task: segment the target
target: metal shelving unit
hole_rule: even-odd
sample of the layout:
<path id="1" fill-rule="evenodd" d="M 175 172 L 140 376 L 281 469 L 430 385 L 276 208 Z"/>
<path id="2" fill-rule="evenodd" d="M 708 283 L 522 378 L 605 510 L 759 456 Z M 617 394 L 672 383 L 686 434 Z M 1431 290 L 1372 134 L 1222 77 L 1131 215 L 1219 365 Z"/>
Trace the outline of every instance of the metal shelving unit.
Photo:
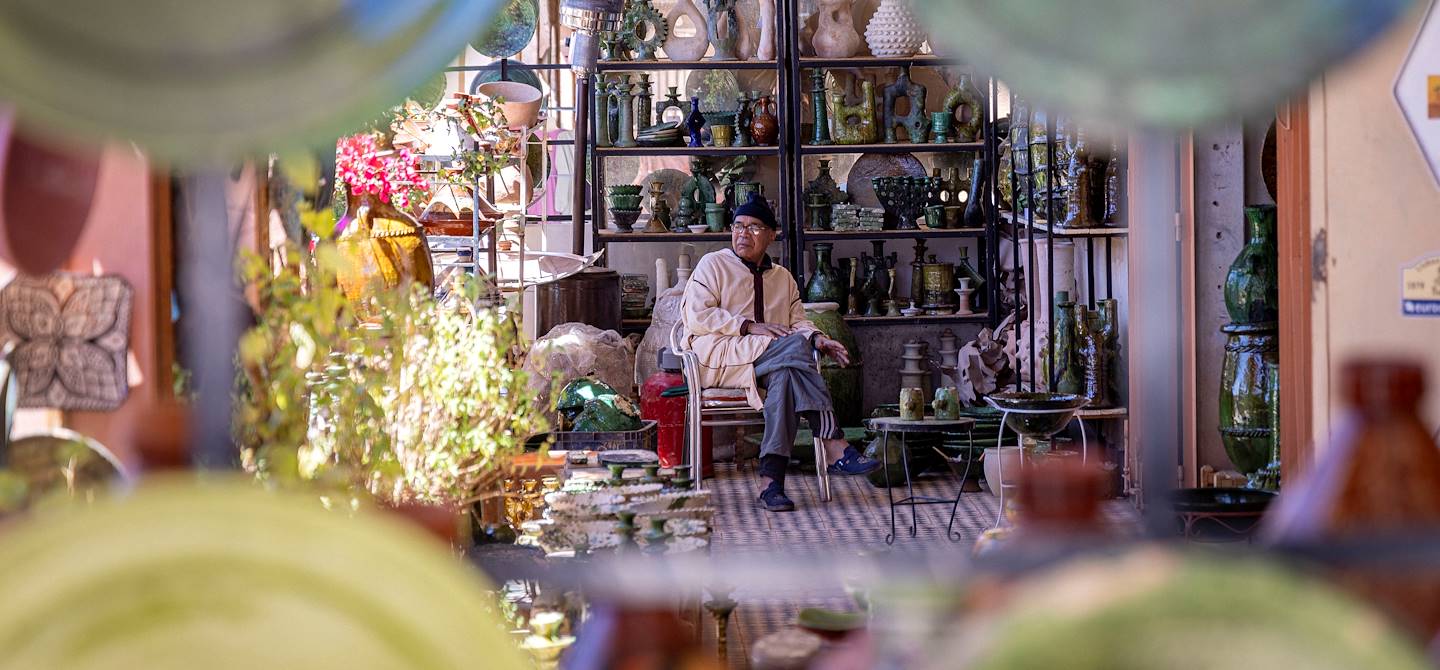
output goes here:
<path id="1" fill-rule="evenodd" d="M 802 198 L 795 197 L 788 212 L 793 234 L 790 253 L 798 269 L 811 242 L 849 240 L 980 239 L 976 269 L 986 278 L 985 311 L 977 314 L 904 317 L 863 317 L 848 315 L 844 319 L 853 326 L 862 325 L 976 323 L 996 324 L 1000 320 L 998 283 L 994 266 L 998 241 L 995 200 L 988 192 L 982 206 L 985 223 L 983 227 L 960 229 L 898 229 L 875 231 L 817 231 L 804 229 L 805 213 Z M 791 168 L 791 192 L 803 193 L 805 185 L 804 157 L 849 154 L 937 154 L 968 153 L 986 156 L 990 175 L 996 174 L 998 143 L 995 138 L 995 82 L 978 78 L 975 83 L 982 96 L 982 140 L 973 142 L 919 143 L 904 142 L 886 143 L 810 145 L 797 131 L 792 153 L 800 157 Z M 810 95 L 808 71 L 819 68 L 844 70 L 907 67 L 951 67 L 962 64 L 960 60 L 927 54 L 901 58 L 869 57 L 835 58 L 801 57 L 798 35 L 791 35 L 786 47 L 790 68 L 783 82 L 791 109 L 802 110 L 804 97 Z M 784 0 L 782 11 L 790 16 L 799 16 L 799 0 Z M 798 116 L 790 121 L 798 130 L 802 121 Z M 801 287 L 805 285 L 804 273 L 796 271 Z"/>
<path id="2" fill-rule="evenodd" d="M 1127 228 L 1111 226 L 1076 228 L 1053 226 L 1050 222 L 1059 220 L 1055 196 L 1065 190 L 1060 183 L 1056 147 L 1059 134 L 1054 113 L 1044 113 L 1045 129 L 1043 135 L 1031 137 L 1036 112 L 1033 107 L 1017 103 L 1013 90 L 1010 95 L 1011 122 L 1008 140 L 1011 148 L 1010 192 L 1013 206 L 1018 201 L 1023 187 L 1028 208 L 1018 213 L 1008 210 L 998 212 L 998 220 L 1007 225 L 997 226 L 1012 241 L 1014 267 L 1022 267 L 1020 253 L 1023 245 L 1028 256 L 1025 264 L 1034 276 L 1016 274 L 1014 288 L 1023 307 L 1025 320 L 1034 325 L 1037 316 L 1032 306 L 1051 303 L 1055 294 L 1055 240 L 1084 241 L 1086 277 L 1076 277 L 1077 286 L 1088 307 L 1095 308 L 1097 299 L 1114 299 L 1114 242 L 1129 235 Z M 1135 451 L 1129 443 L 1128 424 L 1129 413 L 1123 398 L 1116 398 L 1117 406 L 1081 409 L 1076 418 L 1099 423 L 1100 435 L 1104 436 L 1107 426 L 1118 427 L 1120 433 L 1122 485 L 1126 493 L 1139 495 L 1134 478 L 1139 466 Z M 1050 375 L 1043 388 L 1054 388 L 1059 372 L 1056 368 L 1057 351 L 1049 346 L 1044 354 Z M 1039 352 L 1037 335 L 1033 326 L 1029 333 L 1029 371 L 1037 371 Z M 1016 386 L 1033 391 L 1042 388 L 1032 374 L 1028 380 L 1021 375 Z M 1035 253 L 1037 239 L 1046 246 L 1048 262 L 1042 268 Z M 1056 342 L 1055 318 L 1048 314 L 1048 342 Z M 1103 276 L 1096 278 L 1097 246 L 1103 253 Z M 993 201 L 1002 201 L 998 179 L 993 181 Z M 1034 162 L 1038 152 L 1044 155 L 1044 169 L 1036 169 Z M 1035 176 L 1044 174 L 1044 185 L 1037 188 Z M 1023 169 L 1018 163 L 1022 151 L 1025 157 Z M 1037 191 L 1042 199 L 1039 207 L 1035 207 Z M 1038 300 L 1042 296 L 1050 296 L 1050 300 Z M 1121 184 L 1125 183 L 1122 164 Z"/>
<path id="3" fill-rule="evenodd" d="M 930 143 L 919 144 L 898 142 L 892 143 L 812 145 L 800 145 L 799 153 L 805 155 L 851 154 L 858 153 L 978 153 L 985 149 L 985 142 L 949 143 L 940 144 Z"/>
<path id="4" fill-rule="evenodd" d="M 604 193 L 606 159 L 653 156 L 697 156 L 722 159 L 748 156 L 777 161 L 779 176 L 773 190 L 777 213 L 788 211 L 793 200 L 788 166 L 793 150 L 793 128 L 785 120 L 794 116 L 786 96 L 788 64 L 785 46 L 796 28 L 792 27 L 792 15 L 777 11 L 777 60 L 724 61 L 710 60 L 688 61 L 656 60 L 604 61 L 597 63 L 596 73 L 623 73 L 703 70 L 772 70 L 777 72 L 777 89 L 774 94 L 779 122 L 779 134 L 776 145 L 755 147 L 698 147 L 680 146 L 619 148 L 594 146 L 592 135 L 584 157 L 577 155 L 577 164 L 584 164 L 585 158 L 590 158 L 591 177 L 589 187 L 593 249 L 598 252 L 613 244 L 683 242 L 724 242 L 730 239 L 730 233 L 653 233 L 639 232 L 622 233 L 607 228 L 608 214 Z M 792 267 L 788 240 L 783 236 L 781 265 Z M 608 254 L 602 257 L 601 264 L 608 264 Z M 640 325 L 627 323 L 626 328 Z"/>

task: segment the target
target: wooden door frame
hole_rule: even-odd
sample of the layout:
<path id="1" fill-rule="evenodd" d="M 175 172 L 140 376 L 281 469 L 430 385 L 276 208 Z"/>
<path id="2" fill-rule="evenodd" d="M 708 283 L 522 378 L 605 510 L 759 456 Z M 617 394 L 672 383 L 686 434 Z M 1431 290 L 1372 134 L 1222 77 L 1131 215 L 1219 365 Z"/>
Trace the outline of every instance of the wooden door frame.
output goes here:
<path id="1" fill-rule="evenodd" d="M 1276 181 L 1279 300 L 1280 388 L 1280 426 L 1282 481 L 1292 481 L 1308 469 L 1313 460 L 1314 335 L 1312 317 L 1314 248 L 1311 231 L 1310 118 L 1308 103 L 1303 94 L 1279 108 L 1276 123 Z"/>

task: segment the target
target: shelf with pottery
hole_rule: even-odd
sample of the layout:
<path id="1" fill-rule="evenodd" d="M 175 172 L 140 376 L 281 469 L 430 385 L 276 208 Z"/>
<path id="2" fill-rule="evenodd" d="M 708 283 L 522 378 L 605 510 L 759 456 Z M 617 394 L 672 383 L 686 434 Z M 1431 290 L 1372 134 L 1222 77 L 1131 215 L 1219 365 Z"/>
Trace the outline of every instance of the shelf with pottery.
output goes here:
<path id="1" fill-rule="evenodd" d="M 1076 412 L 1076 417 L 1081 419 L 1096 420 L 1107 420 L 1128 419 L 1128 408 L 1124 407 L 1109 407 L 1107 408 L 1084 408 Z"/>
<path id="2" fill-rule="evenodd" d="M 779 154 L 779 147 L 774 146 L 744 147 L 694 147 L 679 145 L 659 147 L 596 147 L 591 150 L 596 157 L 662 156 L 775 156 Z"/>
<path id="3" fill-rule="evenodd" d="M 596 67 L 596 71 L 661 71 L 722 69 L 727 70 L 763 70 L 776 69 L 779 65 L 778 60 L 736 60 L 722 61 L 706 59 L 704 60 L 643 60 L 621 61 L 600 61 Z"/>
<path id="4" fill-rule="evenodd" d="M 841 144 L 817 145 L 808 144 L 800 146 L 800 154 L 805 155 L 868 153 L 946 153 L 980 152 L 985 149 L 985 142 L 916 143 L 895 143 Z"/>
<path id="5" fill-rule="evenodd" d="M 907 57 L 890 57 L 862 56 L 842 58 L 801 57 L 798 62 L 801 69 L 818 68 L 857 68 L 880 67 L 948 67 L 962 64 L 960 60 L 931 54 L 918 54 Z"/>
<path id="6" fill-rule="evenodd" d="M 804 230 L 804 237 L 807 243 L 812 241 L 891 239 L 934 238 L 984 238 L 988 231 L 984 228 L 939 229 L 923 227 L 912 229 L 838 231 L 828 230 Z"/>
<path id="7" fill-rule="evenodd" d="M 656 243 L 673 242 L 722 242 L 729 241 L 732 236 L 730 232 L 679 233 L 675 232 L 645 232 L 638 230 L 631 232 L 620 232 L 613 230 L 608 229 L 599 231 L 598 235 L 605 243 L 624 242 L 652 242 Z M 776 238 L 776 242 L 786 240 L 783 234 Z"/>
<path id="8" fill-rule="evenodd" d="M 1105 226 L 1086 228 L 1052 228 L 1046 220 L 1038 217 L 1033 219 L 1022 215 L 1020 223 L 1029 226 L 1040 233 L 1051 234 L 1057 237 L 1123 237 L 1128 235 L 1128 228 L 1121 227 Z M 999 212 L 999 217 L 1006 223 L 1015 223 L 1013 212 L 1003 210 Z"/>
<path id="9" fill-rule="evenodd" d="M 893 325 L 898 324 L 905 325 L 928 324 L 963 323 L 988 323 L 991 317 L 986 313 L 970 313 L 966 314 L 952 314 L 901 316 L 878 316 L 846 315 L 842 318 L 850 325 Z"/>

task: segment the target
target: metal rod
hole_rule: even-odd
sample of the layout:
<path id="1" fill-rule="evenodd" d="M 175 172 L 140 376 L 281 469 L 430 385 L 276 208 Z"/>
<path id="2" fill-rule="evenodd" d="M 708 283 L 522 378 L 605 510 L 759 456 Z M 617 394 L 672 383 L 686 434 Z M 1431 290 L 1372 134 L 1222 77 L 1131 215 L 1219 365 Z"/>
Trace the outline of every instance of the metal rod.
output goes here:
<path id="1" fill-rule="evenodd" d="M 1033 108 L 1027 108 L 1026 133 L 1025 139 L 1027 196 L 1026 216 L 1028 224 L 1026 228 L 1027 243 L 1026 250 L 1028 270 L 1025 272 L 1027 321 L 1030 325 L 1028 359 L 1031 372 L 1030 387 L 1031 392 L 1036 391 L 1035 380 L 1037 376 L 1036 353 L 1037 343 L 1035 331 L 1035 289 L 1037 264 L 1034 241 L 1036 206 L 1034 202 L 1034 173 L 1032 143 L 1029 133 L 1031 129 L 1033 117 Z"/>
<path id="2" fill-rule="evenodd" d="M 1011 123 L 1009 132 L 1012 156 L 1011 185 L 1011 225 L 1013 281 L 1015 293 L 1014 306 L 1016 318 L 1014 325 L 1018 339 L 1019 329 L 1020 299 L 1022 295 L 1019 249 L 1020 245 L 1019 225 L 1020 225 L 1018 173 L 1019 150 L 1017 144 L 1025 151 L 1028 159 L 1028 132 L 1022 133 L 1019 129 L 1028 126 L 1028 113 L 1025 122 L 1026 126 L 1017 124 L 1016 97 L 1012 88 L 1009 93 Z M 1023 370 L 1016 370 L 1016 390 L 1022 390 L 1024 379 Z"/>
<path id="3" fill-rule="evenodd" d="M 182 283 L 191 288 L 192 299 L 184 306 L 185 314 L 181 322 L 185 365 L 193 371 L 197 398 L 193 406 L 193 445 L 191 456 L 196 466 L 215 469 L 236 468 L 239 463 L 238 452 L 231 439 L 232 406 L 231 395 L 236 373 L 234 362 L 242 326 L 239 292 L 234 283 L 235 250 L 232 246 L 226 193 L 229 180 L 224 170 L 208 169 L 197 172 L 188 180 L 184 195 L 186 233 L 184 251 L 180 259 Z"/>
<path id="4" fill-rule="evenodd" d="M 1055 141 L 1058 130 L 1054 114 L 1047 114 L 1047 180 L 1046 199 L 1048 230 L 1046 236 L 1047 252 L 1047 291 L 1043 301 L 1047 306 L 1050 313 L 1045 315 L 1048 330 L 1047 351 L 1049 378 L 1047 386 L 1053 390 L 1058 383 L 1057 364 L 1058 353 L 1056 349 L 1057 336 L 1053 309 L 1055 293 L 1055 249 L 1054 242 L 1058 219 L 1054 210 L 1054 203 L 1057 186 L 1055 179 Z"/>
<path id="5" fill-rule="evenodd" d="M 1095 277 L 1096 275 L 1094 267 L 1095 253 L 1094 236 L 1086 237 L 1087 257 L 1086 265 L 1087 271 L 1087 303 L 1090 308 L 1095 308 L 1097 304 L 1095 285 Z"/>
<path id="6" fill-rule="evenodd" d="M 576 71 L 575 76 L 574 153 L 572 184 L 572 253 L 579 257 L 585 255 L 585 244 L 586 176 L 586 167 L 588 163 L 590 138 L 589 115 L 591 94 L 588 75 L 582 71 Z M 596 235 L 596 246 L 601 243 Z"/>
<path id="7" fill-rule="evenodd" d="M 1107 236 L 1104 238 L 1105 246 L 1105 273 L 1106 299 L 1114 299 L 1113 282 L 1113 278 L 1112 237 Z"/>

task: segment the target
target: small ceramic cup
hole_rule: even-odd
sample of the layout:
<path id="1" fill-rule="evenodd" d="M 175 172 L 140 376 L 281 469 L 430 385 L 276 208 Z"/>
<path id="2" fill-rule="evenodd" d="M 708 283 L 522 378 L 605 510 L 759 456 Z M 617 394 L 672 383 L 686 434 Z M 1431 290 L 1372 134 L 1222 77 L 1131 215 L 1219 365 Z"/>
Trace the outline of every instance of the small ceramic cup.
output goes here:
<path id="1" fill-rule="evenodd" d="M 936 389 L 932 405 L 937 420 L 954 420 L 959 418 L 959 393 L 957 387 L 941 387 Z"/>
<path id="2" fill-rule="evenodd" d="M 707 203 L 705 206 L 705 219 L 709 232 L 724 232 L 726 225 L 726 209 L 724 205 L 719 203 Z"/>
<path id="3" fill-rule="evenodd" d="M 732 146 L 734 129 L 733 125 L 711 125 L 710 128 L 713 147 L 728 147 Z"/>
<path id="4" fill-rule="evenodd" d="M 931 125 L 932 143 L 939 144 L 943 144 L 948 142 L 947 137 L 951 129 L 952 113 L 947 111 L 931 112 Z"/>
<path id="5" fill-rule="evenodd" d="M 925 206 L 925 219 L 927 227 L 931 229 L 939 229 L 944 228 L 945 224 L 944 217 L 944 207 L 940 205 Z"/>
<path id="6" fill-rule="evenodd" d="M 900 390 L 899 404 L 900 408 L 900 419 L 908 421 L 918 421 L 924 419 L 925 400 L 922 388 L 907 387 Z"/>

